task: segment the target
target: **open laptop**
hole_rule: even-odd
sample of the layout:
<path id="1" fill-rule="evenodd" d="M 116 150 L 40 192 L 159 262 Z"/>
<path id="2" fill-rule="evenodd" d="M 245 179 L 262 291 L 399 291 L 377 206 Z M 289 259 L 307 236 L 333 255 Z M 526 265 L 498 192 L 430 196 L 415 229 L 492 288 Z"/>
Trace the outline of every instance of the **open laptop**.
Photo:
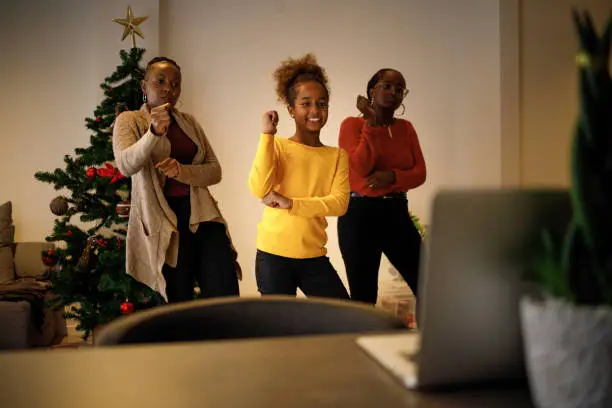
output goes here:
<path id="1" fill-rule="evenodd" d="M 522 279 L 540 242 L 542 229 L 562 232 L 570 220 L 571 206 L 568 192 L 563 190 L 495 190 L 442 191 L 434 199 L 429 233 L 424 245 L 420 272 L 418 322 L 421 333 L 409 332 L 401 334 L 371 335 L 359 337 L 356 342 L 372 357 L 397 377 L 408 388 L 426 388 L 488 381 L 520 379 L 525 377 L 519 316 L 519 298 L 528 288 Z"/>

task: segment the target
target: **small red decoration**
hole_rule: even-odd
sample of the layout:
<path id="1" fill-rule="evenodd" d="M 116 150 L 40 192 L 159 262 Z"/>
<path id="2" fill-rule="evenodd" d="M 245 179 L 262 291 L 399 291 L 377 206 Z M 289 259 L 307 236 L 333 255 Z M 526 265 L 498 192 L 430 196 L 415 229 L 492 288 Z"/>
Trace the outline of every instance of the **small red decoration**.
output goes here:
<path id="1" fill-rule="evenodd" d="M 121 249 L 123 244 L 122 240 L 120 239 L 122 238 L 117 237 L 116 245 L 118 249 Z"/>
<path id="2" fill-rule="evenodd" d="M 125 315 L 129 315 L 129 314 L 133 313 L 134 309 L 134 305 L 130 302 L 126 301 L 121 304 L 120 309 L 121 313 Z"/>
<path id="3" fill-rule="evenodd" d="M 95 119 L 95 121 L 99 123 L 101 121 L 101 117 L 97 116 Z"/>
<path id="4" fill-rule="evenodd" d="M 106 162 L 105 167 L 101 168 L 98 168 L 96 171 L 97 175 L 101 177 L 108 178 L 112 177 L 114 170 L 113 166 Z"/>
<path id="5" fill-rule="evenodd" d="M 65 237 L 70 237 L 74 234 L 73 233 L 71 230 L 67 230 L 69 231 L 66 231 L 65 235 L 67 236 Z"/>
<path id="6" fill-rule="evenodd" d="M 97 175 L 104 178 L 111 178 L 111 183 L 113 184 L 118 181 L 124 178 L 120 171 L 109 163 L 106 163 L 104 168 L 100 168 L 96 170 Z"/>
<path id="7" fill-rule="evenodd" d="M 86 175 L 89 180 L 93 180 L 95 178 L 96 174 L 96 169 L 92 167 L 91 167 L 86 170 Z"/>
<path id="8" fill-rule="evenodd" d="M 54 249 L 50 248 L 42 252 L 42 261 L 44 265 L 48 267 L 52 267 L 56 265 L 57 264 L 59 259 L 58 258 Z"/>
<path id="9" fill-rule="evenodd" d="M 111 184 L 113 184 L 120 180 L 124 178 L 124 176 L 121 172 L 117 170 L 117 171 L 111 180 Z"/>
<path id="10" fill-rule="evenodd" d="M 97 240 L 96 238 L 96 243 L 101 247 L 103 248 L 107 248 L 107 242 L 102 238 L 98 238 Z"/>
<path id="11" fill-rule="evenodd" d="M 123 202 L 119 202 L 116 206 L 116 211 L 117 215 L 121 218 L 128 218 L 129 216 L 131 204 L 130 201 L 121 201 Z"/>

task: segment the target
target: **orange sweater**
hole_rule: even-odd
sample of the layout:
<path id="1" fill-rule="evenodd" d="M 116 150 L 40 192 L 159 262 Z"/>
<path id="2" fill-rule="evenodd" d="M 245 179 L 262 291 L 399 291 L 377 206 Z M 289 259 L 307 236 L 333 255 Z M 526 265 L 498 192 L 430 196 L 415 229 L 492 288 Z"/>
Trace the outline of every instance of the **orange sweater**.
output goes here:
<path id="1" fill-rule="evenodd" d="M 339 147 L 343 148 L 349 154 L 349 178 L 351 191 L 366 196 L 380 196 L 391 193 L 404 192 L 422 185 L 426 178 L 426 166 L 415 129 L 410 122 L 402 119 L 396 119 L 394 124 L 390 128 L 366 126 L 364 118 L 358 117 L 348 117 L 341 123 L 339 137 Z M 375 171 L 393 171 L 395 175 L 395 183 L 384 189 L 371 189 L 364 180 Z"/>

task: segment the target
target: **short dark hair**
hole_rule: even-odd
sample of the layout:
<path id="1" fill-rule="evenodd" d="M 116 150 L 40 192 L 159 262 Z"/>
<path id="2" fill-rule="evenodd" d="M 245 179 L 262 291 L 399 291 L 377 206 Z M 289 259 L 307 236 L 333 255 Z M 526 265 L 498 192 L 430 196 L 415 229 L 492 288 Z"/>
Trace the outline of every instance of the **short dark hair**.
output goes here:
<path id="1" fill-rule="evenodd" d="M 370 92 L 376 85 L 380 80 L 385 73 L 389 71 L 396 72 L 401 74 L 400 72 L 394 69 L 390 68 L 383 68 L 376 72 L 367 83 L 367 93 L 366 93 L 368 100 L 371 100 L 371 94 Z"/>
<path id="2" fill-rule="evenodd" d="M 144 77 L 146 78 L 152 66 L 157 63 L 162 62 L 166 62 L 176 67 L 180 73 L 181 69 L 179 65 L 173 59 L 166 57 L 162 56 L 158 56 L 151 59 L 147 64 Z"/>

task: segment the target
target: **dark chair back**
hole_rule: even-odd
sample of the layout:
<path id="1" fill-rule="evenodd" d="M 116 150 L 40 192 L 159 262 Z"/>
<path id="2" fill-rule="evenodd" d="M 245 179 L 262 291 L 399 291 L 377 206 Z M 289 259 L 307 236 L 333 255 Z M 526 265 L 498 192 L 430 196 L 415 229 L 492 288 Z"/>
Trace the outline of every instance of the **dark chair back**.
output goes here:
<path id="1" fill-rule="evenodd" d="M 353 302 L 325 299 L 298 299 L 293 297 L 272 296 L 259 298 L 243 298 L 233 297 L 194 301 L 158 307 L 120 318 L 106 326 L 95 336 L 94 345 L 101 346 L 124 344 L 191 341 L 296 336 L 324 334 L 358 333 L 407 329 L 401 319 L 368 305 Z"/>

